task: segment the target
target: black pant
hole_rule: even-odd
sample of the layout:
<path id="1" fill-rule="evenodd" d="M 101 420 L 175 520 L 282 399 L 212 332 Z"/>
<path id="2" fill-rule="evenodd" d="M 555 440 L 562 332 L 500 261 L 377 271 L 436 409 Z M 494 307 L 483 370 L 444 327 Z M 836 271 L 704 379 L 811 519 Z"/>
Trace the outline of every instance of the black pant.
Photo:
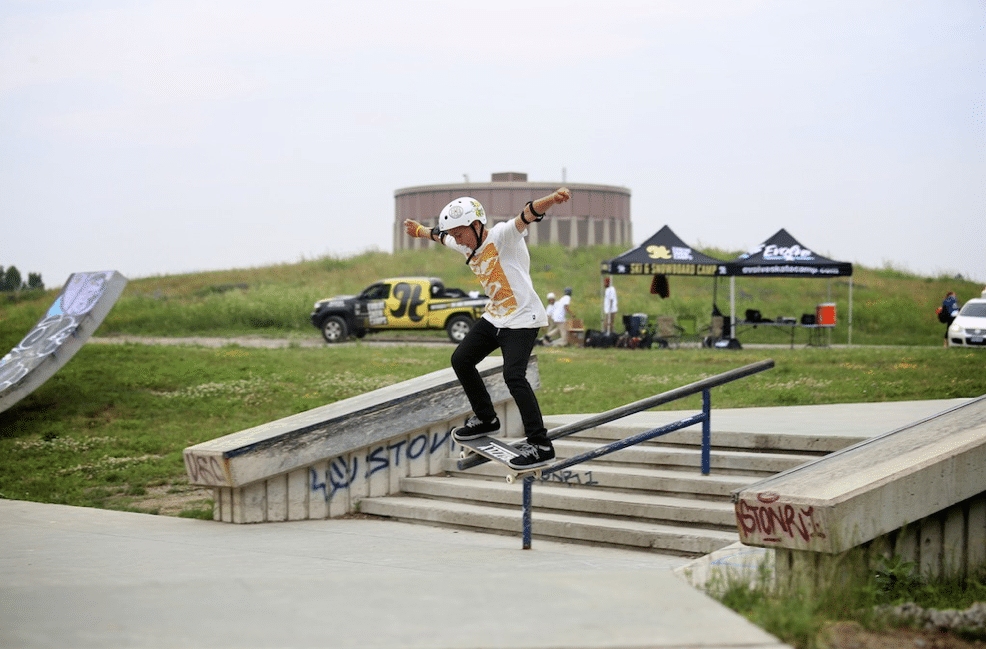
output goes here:
<path id="1" fill-rule="evenodd" d="M 526 370 L 538 334 L 539 328 L 513 329 L 499 329 L 482 317 L 473 326 L 452 354 L 451 364 L 466 394 L 475 415 L 485 422 L 495 418 L 495 410 L 488 391 L 476 366 L 498 348 L 502 351 L 504 380 L 519 410 L 527 439 L 534 444 L 547 442 L 547 435 L 539 405 L 533 389 L 527 379 Z"/>

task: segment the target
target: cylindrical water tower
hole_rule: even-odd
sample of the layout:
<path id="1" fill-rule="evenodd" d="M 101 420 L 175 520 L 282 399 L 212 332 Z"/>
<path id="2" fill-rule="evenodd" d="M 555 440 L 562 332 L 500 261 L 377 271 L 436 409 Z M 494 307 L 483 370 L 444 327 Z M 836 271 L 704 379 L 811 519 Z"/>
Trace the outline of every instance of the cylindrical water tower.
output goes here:
<path id="1" fill-rule="evenodd" d="M 632 246 L 632 232 L 630 206 L 630 189 L 623 187 L 596 184 L 528 182 L 526 173 L 505 172 L 492 174 L 492 182 L 468 182 L 407 187 L 395 191 L 395 219 L 393 227 L 393 250 L 420 249 L 436 244 L 426 239 L 413 239 L 404 233 L 403 222 L 409 217 L 428 227 L 434 226 L 442 209 L 452 200 L 465 196 L 477 199 L 486 209 L 488 227 L 516 216 L 527 202 L 548 195 L 563 185 L 572 191 L 572 201 L 552 207 L 547 218 L 529 230 L 528 245 L 556 243 L 570 248 L 591 245 L 619 245 Z"/>

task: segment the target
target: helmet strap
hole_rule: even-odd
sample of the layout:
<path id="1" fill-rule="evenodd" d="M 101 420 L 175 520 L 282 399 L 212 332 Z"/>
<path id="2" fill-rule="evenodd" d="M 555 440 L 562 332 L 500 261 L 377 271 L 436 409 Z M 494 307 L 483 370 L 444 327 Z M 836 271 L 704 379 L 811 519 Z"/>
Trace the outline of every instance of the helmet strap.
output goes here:
<path id="1" fill-rule="evenodd" d="M 465 263 L 469 264 L 479 249 L 482 244 L 483 235 L 485 228 L 484 223 L 477 221 L 473 221 L 469 226 L 476 236 L 476 244 L 472 252 L 467 259 Z M 479 223 L 480 227 L 478 233 L 475 227 L 475 223 Z"/>

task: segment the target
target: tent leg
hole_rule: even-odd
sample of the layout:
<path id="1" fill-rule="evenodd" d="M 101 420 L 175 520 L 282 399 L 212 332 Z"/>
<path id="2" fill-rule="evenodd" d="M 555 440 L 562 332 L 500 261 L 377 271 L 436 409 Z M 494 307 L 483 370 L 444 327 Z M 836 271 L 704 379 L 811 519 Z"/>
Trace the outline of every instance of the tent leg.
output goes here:
<path id="1" fill-rule="evenodd" d="M 730 321 L 730 327 L 726 337 L 731 341 L 734 337 L 734 331 L 736 319 L 735 296 L 735 276 L 730 276 L 730 310 L 731 314 Z"/>
<path id="2" fill-rule="evenodd" d="M 852 346 L 852 336 L 853 314 L 853 279 L 850 275 L 848 285 L 849 295 L 848 334 L 847 345 Z"/>

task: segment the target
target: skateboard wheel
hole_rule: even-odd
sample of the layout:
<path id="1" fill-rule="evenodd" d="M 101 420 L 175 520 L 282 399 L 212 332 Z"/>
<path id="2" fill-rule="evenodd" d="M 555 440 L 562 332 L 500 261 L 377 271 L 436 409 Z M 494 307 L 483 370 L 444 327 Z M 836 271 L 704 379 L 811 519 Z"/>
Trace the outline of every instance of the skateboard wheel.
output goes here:
<path id="1" fill-rule="evenodd" d="M 512 474 L 507 474 L 506 479 L 507 483 L 512 484 L 516 481 L 515 480 L 516 476 Z"/>
<path id="2" fill-rule="evenodd" d="M 467 456 L 467 454 L 465 450 L 461 450 L 463 451 L 460 451 L 459 456 L 460 459 L 465 459 Z"/>

